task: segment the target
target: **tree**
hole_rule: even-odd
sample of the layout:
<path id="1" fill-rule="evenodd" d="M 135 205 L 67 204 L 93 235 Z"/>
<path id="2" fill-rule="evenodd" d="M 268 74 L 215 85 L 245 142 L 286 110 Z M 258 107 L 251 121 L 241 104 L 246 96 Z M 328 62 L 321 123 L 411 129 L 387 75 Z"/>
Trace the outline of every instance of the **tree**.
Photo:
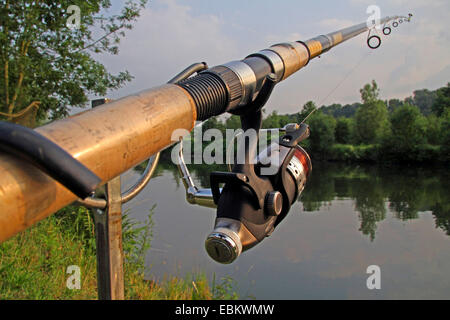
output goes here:
<path id="1" fill-rule="evenodd" d="M 280 117 L 277 112 L 278 111 L 273 111 L 270 115 L 263 120 L 262 125 L 263 128 L 280 128 Z"/>
<path id="2" fill-rule="evenodd" d="M 321 109 L 324 114 L 332 115 L 332 116 L 336 117 L 336 116 L 340 111 L 342 109 L 342 105 L 340 104 L 331 104 L 333 105 L 326 106 L 322 106 Z"/>
<path id="3" fill-rule="evenodd" d="M 444 160 L 449 161 L 450 161 L 450 108 L 446 108 L 442 115 L 442 127 L 441 132 L 443 133 L 442 136 L 442 154 L 444 158 Z"/>
<path id="4" fill-rule="evenodd" d="M 373 103 L 378 101 L 379 97 L 379 89 L 377 84 L 375 80 L 374 81 L 373 79 L 371 84 L 367 84 L 361 89 L 360 90 L 362 100 L 364 104 L 368 104 Z"/>
<path id="5" fill-rule="evenodd" d="M 394 112 L 391 118 L 392 142 L 393 145 L 397 151 L 402 152 L 413 150 L 417 146 L 426 143 L 426 127 L 427 123 L 425 118 L 421 114 L 418 108 L 409 104 L 405 104 Z"/>
<path id="6" fill-rule="evenodd" d="M 58 1 L 24 0 L 18 1 L 0 0 L 0 93 L 0 113 L 8 120 L 12 120 L 19 114 L 34 106 L 40 106 L 37 115 L 40 120 L 49 117 L 53 119 L 65 116 L 72 106 L 82 107 L 88 102 L 87 94 L 105 95 L 108 89 L 117 89 L 133 78 L 126 70 L 116 75 L 110 74 L 102 64 L 95 60 L 92 54 L 108 53 L 117 55 L 120 39 L 125 35 L 124 31 L 132 28 L 132 24 L 139 16 L 141 9 L 145 7 L 147 0 L 128 0 L 119 14 L 106 14 L 105 10 L 111 8 L 111 0 L 62 0 Z M 78 12 L 80 24 L 76 23 Z"/>
<path id="7" fill-rule="evenodd" d="M 360 90 L 363 103 L 363 105 L 357 110 L 355 118 L 356 122 L 356 132 L 359 142 L 367 144 L 370 144 L 379 142 L 384 132 L 388 131 L 387 108 L 384 102 L 378 99 L 379 95 L 379 90 L 375 81 L 372 81 L 372 84 L 366 84 L 363 89 Z"/>
<path id="8" fill-rule="evenodd" d="M 236 115 L 233 115 L 227 119 L 225 123 L 226 130 L 227 129 L 235 129 L 233 130 L 239 129 L 241 128 L 241 124 L 240 117 Z"/>
<path id="9" fill-rule="evenodd" d="M 225 127 L 224 123 L 216 117 L 213 117 L 203 123 L 202 127 L 202 131 L 203 133 L 210 129 L 217 129 L 224 133 L 226 128 Z"/>
<path id="10" fill-rule="evenodd" d="M 353 127 L 353 120 L 348 118 L 347 118 L 342 117 L 337 120 L 336 124 L 335 135 L 335 139 L 337 143 L 346 144 L 350 144 L 351 142 Z"/>
<path id="11" fill-rule="evenodd" d="M 388 111 L 391 113 L 403 105 L 403 102 L 401 100 L 397 99 L 391 99 L 387 101 Z"/>
<path id="12" fill-rule="evenodd" d="M 313 101 L 308 101 L 303 107 L 301 112 L 296 114 L 297 116 L 297 123 L 301 123 L 305 118 L 315 110 L 318 109 Z"/>
<path id="13" fill-rule="evenodd" d="M 437 95 L 436 99 L 433 104 L 432 109 L 432 110 L 436 115 L 441 116 L 445 111 L 446 110 L 450 109 L 450 83 L 448 83 L 446 87 L 441 88 L 436 91 L 436 95 Z"/>
<path id="14" fill-rule="evenodd" d="M 417 106 L 423 115 L 429 115 L 432 111 L 432 105 L 433 105 L 435 100 L 436 100 L 437 95 L 435 91 L 430 91 L 427 89 L 423 89 L 421 90 L 416 90 L 413 92 L 414 96 L 413 101 L 415 106 L 416 105 Z"/>
<path id="15" fill-rule="evenodd" d="M 331 148 L 335 141 L 335 136 L 336 120 L 331 116 L 323 114 L 321 111 L 317 111 L 305 122 L 309 124 L 311 132 L 309 140 L 311 149 L 314 152 L 325 153 Z"/>
<path id="16" fill-rule="evenodd" d="M 442 142 L 443 138 L 442 123 L 442 119 L 433 114 L 426 116 L 427 123 L 426 134 L 426 138 L 429 144 L 436 145 L 440 145 Z"/>

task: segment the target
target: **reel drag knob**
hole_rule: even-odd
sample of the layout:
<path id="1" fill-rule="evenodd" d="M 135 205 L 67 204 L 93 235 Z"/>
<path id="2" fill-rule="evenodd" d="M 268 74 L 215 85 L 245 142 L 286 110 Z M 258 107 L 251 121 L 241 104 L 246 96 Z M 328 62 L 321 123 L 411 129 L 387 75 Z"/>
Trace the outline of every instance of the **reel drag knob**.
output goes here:
<path id="1" fill-rule="evenodd" d="M 220 263 L 225 264 L 229 264 L 233 262 L 241 254 L 242 250 L 242 244 L 240 238 L 237 233 L 227 228 L 216 228 L 207 238 L 205 242 L 205 247 L 208 254 L 212 259 Z"/>
<path id="2" fill-rule="evenodd" d="M 266 194 L 265 204 L 266 214 L 268 215 L 277 216 L 281 213 L 283 201 L 281 193 L 277 191 L 273 191 Z"/>

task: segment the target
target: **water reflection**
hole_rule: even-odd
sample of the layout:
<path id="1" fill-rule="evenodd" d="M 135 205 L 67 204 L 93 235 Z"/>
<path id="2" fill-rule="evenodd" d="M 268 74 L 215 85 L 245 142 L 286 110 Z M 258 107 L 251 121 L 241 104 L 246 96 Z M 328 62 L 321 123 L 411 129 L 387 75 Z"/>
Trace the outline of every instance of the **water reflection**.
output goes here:
<path id="1" fill-rule="evenodd" d="M 304 191 L 298 200 L 303 206 L 303 210 L 307 212 L 316 212 L 329 205 L 336 199 L 350 199 L 354 201 L 355 210 L 358 214 L 360 222 L 359 230 L 373 241 L 375 237 L 378 223 L 386 219 L 387 206 L 396 218 L 403 221 L 419 218 L 419 213 L 429 211 L 433 214 L 437 228 L 441 228 L 446 234 L 450 236 L 450 172 L 445 168 L 431 168 L 412 166 L 393 166 L 355 165 L 332 163 L 316 163 L 311 176 Z M 217 170 L 226 170 L 226 166 L 216 166 L 192 165 L 190 169 L 198 184 L 205 188 L 210 186 L 209 181 L 209 172 Z M 167 170 L 171 172 L 175 183 L 180 185 L 180 175 L 173 164 L 166 160 L 160 164 L 157 175 Z"/>
<path id="2" fill-rule="evenodd" d="M 360 231 L 374 241 L 378 222 L 386 218 L 387 206 L 397 219 L 404 220 L 417 219 L 420 212 L 431 211 L 435 219 L 436 227 L 440 228 L 450 235 L 449 223 L 450 219 L 449 171 L 444 168 L 402 167 L 353 166 L 338 164 L 320 164 L 316 168 L 308 186 L 298 201 L 302 202 L 305 211 L 317 211 L 328 202 L 336 198 L 347 198 L 355 201 L 355 209 L 358 213 L 361 222 Z"/>
<path id="3" fill-rule="evenodd" d="M 128 205 L 135 218 L 144 218 L 153 204 L 158 204 L 154 213 L 155 235 L 152 247 L 147 257 L 147 264 L 150 268 L 148 277 L 161 279 L 168 274 L 182 275 L 186 272 L 200 270 L 206 272 L 209 277 L 229 276 L 237 281 L 241 296 L 254 296 L 259 299 L 292 299 L 403 298 L 450 298 L 450 279 L 447 272 L 450 267 L 450 212 L 449 173 L 447 168 L 385 167 L 314 163 L 313 173 L 302 195 L 294 205 L 289 216 L 278 227 L 271 237 L 244 254 L 232 265 L 220 265 L 212 261 L 204 251 L 204 240 L 214 225 L 215 210 L 189 205 L 186 201 L 178 172 L 172 163 L 163 161 L 147 189 Z M 383 277 L 381 291 L 371 291 L 366 288 L 366 267 L 372 264 L 381 266 Z M 227 170 L 223 168 L 197 165 L 189 167 L 196 182 L 203 187 L 209 187 L 209 172 L 213 170 Z"/>

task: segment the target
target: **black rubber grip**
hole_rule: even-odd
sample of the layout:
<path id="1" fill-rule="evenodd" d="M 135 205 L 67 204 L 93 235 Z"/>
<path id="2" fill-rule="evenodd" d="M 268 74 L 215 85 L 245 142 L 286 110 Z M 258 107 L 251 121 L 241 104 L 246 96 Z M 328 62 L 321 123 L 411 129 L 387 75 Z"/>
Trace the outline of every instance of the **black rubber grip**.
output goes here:
<path id="1" fill-rule="evenodd" d="M 197 113 L 197 120 L 202 121 L 214 116 L 219 115 L 225 112 L 229 101 L 227 87 L 223 80 L 217 75 L 210 73 L 199 73 L 201 74 L 179 82 L 176 84 L 185 89 L 192 97 L 196 105 Z"/>
<path id="2" fill-rule="evenodd" d="M 5 122 L 0 122 L 0 149 L 23 159 L 35 166 L 63 185 L 77 196 L 83 199 L 92 194 L 101 182 L 100 178 L 56 144 L 34 130 L 16 124 Z"/>

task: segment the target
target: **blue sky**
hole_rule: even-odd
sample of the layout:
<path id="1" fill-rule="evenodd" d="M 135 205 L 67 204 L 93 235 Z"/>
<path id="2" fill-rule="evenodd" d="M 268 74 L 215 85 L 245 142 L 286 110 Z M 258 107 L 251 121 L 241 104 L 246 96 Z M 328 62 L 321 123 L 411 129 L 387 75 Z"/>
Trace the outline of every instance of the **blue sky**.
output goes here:
<path id="1" fill-rule="evenodd" d="M 333 49 L 282 83 L 278 85 L 268 104 L 268 111 L 277 110 L 281 113 L 297 112 L 307 101 L 312 100 L 319 104 L 348 103 L 360 100 L 359 89 L 374 78 L 380 85 L 382 98 L 403 98 L 412 94 L 413 90 L 423 88 L 436 89 L 450 81 L 450 22 L 449 18 L 450 0 L 401 0 L 379 1 L 370 0 L 308 1 L 229 0 L 225 1 L 203 0 L 156 0 L 150 2 L 132 31 L 128 31 L 121 44 L 119 56 L 99 56 L 100 60 L 114 73 L 127 69 L 136 77 L 132 82 L 120 90 L 110 93 L 110 97 L 117 98 L 164 83 L 180 70 L 194 62 L 206 61 L 211 66 L 243 58 L 249 54 L 283 41 L 304 40 L 367 20 L 366 8 L 374 3 L 380 7 L 382 16 L 401 15 L 411 12 L 415 15 L 411 24 L 403 24 L 388 37 L 383 37 L 382 46 L 377 50 L 371 50 L 365 45 L 366 37 L 362 35 Z M 114 6 L 120 6 L 120 1 L 115 1 Z"/>

